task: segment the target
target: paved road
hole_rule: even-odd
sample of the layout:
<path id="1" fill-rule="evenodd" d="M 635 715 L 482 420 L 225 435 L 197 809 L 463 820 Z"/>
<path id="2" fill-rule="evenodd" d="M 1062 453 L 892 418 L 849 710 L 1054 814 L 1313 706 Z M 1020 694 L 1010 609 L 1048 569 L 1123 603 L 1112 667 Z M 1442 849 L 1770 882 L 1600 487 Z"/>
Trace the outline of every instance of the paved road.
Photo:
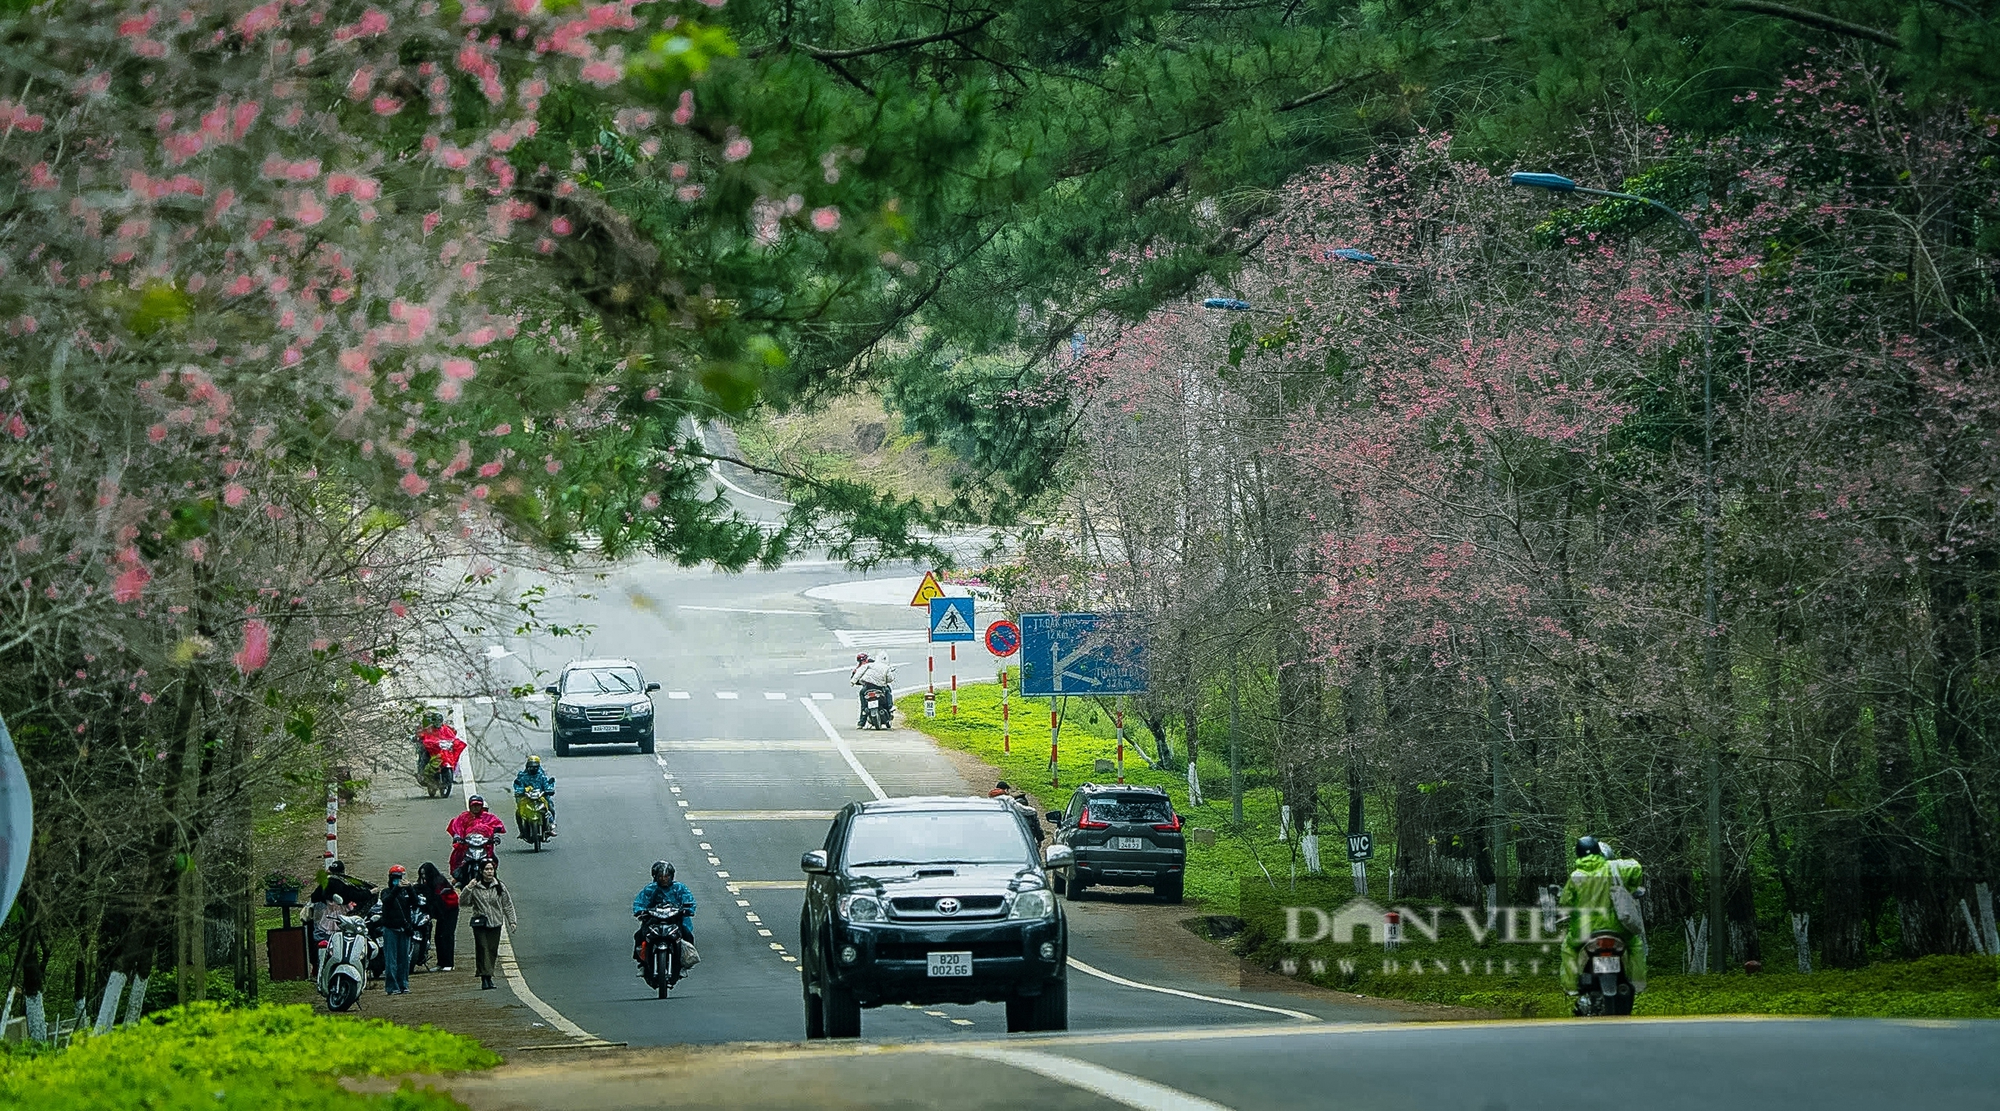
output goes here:
<path id="1" fill-rule="evenodd" d="M 846 672 L 857 648 L 888 648 L 902 687 L 925 680 L 920 613 L 907 607 L 825 599 L 869 596 L 837 585 L 857 577 L 833 565 L 791 566 L 777 572 L 729 575 L 640 562 L 570 591 L 551 590 L 550 618 L 595 626 L 584 645 L 500 641 L 502 677 L 525 683 L 536 668 L 551 673 L 573 654 L 629 656 L 660 684 L 657 753 L 647 757 L 625 747 L 553 757 L 545 731 L 499 721 L 500 704 L 464 704 L 474 736 L 474 780 L 503 806 L 512 774 L 530 750 L 541 753 L 557 778 L 561 836 L 538 855 L 508 839 L 501 860 L 524 922 L 511 943 L 533 993 L 587 1033 L 631 1045 L 801 1039 L 804 1018 L 795 954 L 803 892 L 797 857 L 819 842 L 835 809 L 878 788 L 888 795 L 984 792 L 921 734 L 856 732 Z M 1070 997 L 1072 1030 L 1104 1030 L 1389 1018 L 1380 1008 L 1294 995 L 1246 993 L 1115 941 L 1117 914 L 1096 908 L 1073 919 L 1075 958 L 1113 977 L 1237 1002 L 1242 1006 L 1143 990 L 1073 970 Z M 668 1001 L 655 1000 L 630 962 L 630 900 L 658 856 L 673 860 L 701 906 L 694 925 L 704 961 Z M 1003 1008 L 991 1005 L 872 1009 L 863 1015 L 869 1039 L 968 1038 L 1004 1032 Z M 962 676 L 990 677 L 993 664 L 982 650 L 960 663 Z M 441 820 L 457 803 L 415 801 L 404 805 L 435 805 Z M 879 577 L 913 576 L 907 567 Z"/>
<path id="2" fill-rule="evenodd" d="M 1096 1111 L 1124 1107 L 1163 1111 L 1530 1111 L 1577 1106 L 1652 1111 L 1869 1111 L 1910 1105 L 1972 1109 L 2000 1107 L 2000 1023 L 1872 1020 L 1638 1020 L 1598 1020 L 1584 1036 L 1576 1022 L 1330 1026 L 1012 1038 L 876 1048 L 746 1048 L 726 1055 L 660 1052 L 517 1066 L 453 1082 L 453 1093 L 476 1111 L 511 1111 L 560 1105 L 572 1111 L 622 1111 L 659 1106 L 663 1090 L 676 1106 L 711 1108 L 953 1108 L 962 1111 Z"/>

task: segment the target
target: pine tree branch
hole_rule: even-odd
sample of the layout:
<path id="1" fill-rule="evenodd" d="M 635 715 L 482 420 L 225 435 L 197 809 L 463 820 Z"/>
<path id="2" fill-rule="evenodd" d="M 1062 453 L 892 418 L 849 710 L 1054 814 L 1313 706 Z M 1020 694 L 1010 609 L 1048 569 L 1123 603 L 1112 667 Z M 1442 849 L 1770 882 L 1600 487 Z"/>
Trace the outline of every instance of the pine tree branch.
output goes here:
<path id="1" fill-rule="evenodd" d="M 802 43 L 780 42 L 762 45 L 746 52 L 746 56 L 753 58 L 774 50 L 795 50 L 817 60 L 828 62 L 847 60 L 912 48 L 963 36 L 979 29 L 996 19 L 1000 13 L 995 11 L 966 26 L 925 35 L 901 39 L 866 47 L 831 50 Z"/>
<path id="2" fill-rule="evenodd" d="M 1851 22 L 1821 13 L 1766 0 L 1723 0 L 1715 6 L 1725 9 L 1765 15 L 1794 22 L 1842 36 L 1866 39 L 1892 48 L 1899 48 L 1903 45 L 1900 37 L 1891 32 Z"/>

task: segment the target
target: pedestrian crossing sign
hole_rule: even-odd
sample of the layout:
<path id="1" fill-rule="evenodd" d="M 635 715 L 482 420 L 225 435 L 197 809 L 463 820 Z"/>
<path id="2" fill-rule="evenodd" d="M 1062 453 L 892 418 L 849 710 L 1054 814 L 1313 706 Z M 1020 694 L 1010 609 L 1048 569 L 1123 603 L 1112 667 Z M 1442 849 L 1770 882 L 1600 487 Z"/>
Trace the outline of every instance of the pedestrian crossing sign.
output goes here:
<path id="1" fill-rule="evenodd" d="M 974 599 L 970 597 L 939 597 L 930 601 L 930 641 L 935 642 L 971 641 L 975 639 L 974 620 Z"/>
<path id="2" fill-rule="evenodd" d="M 927 571 L 909 605 L 914 608 L 928 607 L 934 600 L 944 597 L 944 593 L 934 571 Z"/>

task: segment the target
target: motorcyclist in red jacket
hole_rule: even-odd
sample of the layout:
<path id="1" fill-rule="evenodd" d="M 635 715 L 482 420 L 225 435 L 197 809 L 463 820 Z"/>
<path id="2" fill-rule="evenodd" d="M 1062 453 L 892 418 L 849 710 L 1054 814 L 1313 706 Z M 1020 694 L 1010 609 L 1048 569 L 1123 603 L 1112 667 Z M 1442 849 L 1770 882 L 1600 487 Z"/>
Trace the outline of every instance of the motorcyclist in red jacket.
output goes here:
<path id="1" fill-rule="evenodd" d="M 426 766 L 433 757 L 441 763 L 446 794 L 450 794 L 450 786 L 454 782 L 460 759 L 466 747 L 465 743 L 445 720 L 442 714 L 434 710 L 429 710 L 424 713 L 417 739 L 422 750 L 421 759 Z"/>
<path id="2" fill-rule="evenodd" d="M 493 839 L 488 848 L 489 852 L 497 844 L 499 836 L 507 831 L 499 816 L 486 810 L 485 801 L 481 795 L 473 795 L 468 800 L 468 809 L 448 822 L 447 831 L 453 838 L 453 848 L 449 863 L 453 876 L 458 876 L 466 854 L 465 838 L 473 834 L 483 834 Z"/>

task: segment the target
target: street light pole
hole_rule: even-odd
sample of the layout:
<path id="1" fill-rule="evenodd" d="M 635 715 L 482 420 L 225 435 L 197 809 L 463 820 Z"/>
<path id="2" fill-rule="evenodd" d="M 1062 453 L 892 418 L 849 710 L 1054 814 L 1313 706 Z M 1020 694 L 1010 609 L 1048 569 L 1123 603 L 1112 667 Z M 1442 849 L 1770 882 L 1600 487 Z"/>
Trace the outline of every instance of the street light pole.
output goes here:
<path id="1" fill-rule="evenodd" d="M 1701 260 L 1703 319 L 1703 480 L 1699 507 L 1702 525 L 1704 597 L 1703 690 L 1702 708 L 1708 793 L 1707 797 L 1709 966 L 1713 972 L 1724 971 L 1728 956 L 1725 928 L 1721 823 L 1721 777 L 1717 715 L 1715 707 L 1719 644 L 1716 556 L 1717 499 L 1714 450 L 1713 351 L 1714 322 L 1710 257 L 1699 230 L 1678 211 L 1656 200 L 1634 194 L 1584 187 L 1571 179 L 1552 173 L 1515 172 L 1509 176 L 1511 185 L 1640 202 L 1668 215 L 1693 241 Z"/>

